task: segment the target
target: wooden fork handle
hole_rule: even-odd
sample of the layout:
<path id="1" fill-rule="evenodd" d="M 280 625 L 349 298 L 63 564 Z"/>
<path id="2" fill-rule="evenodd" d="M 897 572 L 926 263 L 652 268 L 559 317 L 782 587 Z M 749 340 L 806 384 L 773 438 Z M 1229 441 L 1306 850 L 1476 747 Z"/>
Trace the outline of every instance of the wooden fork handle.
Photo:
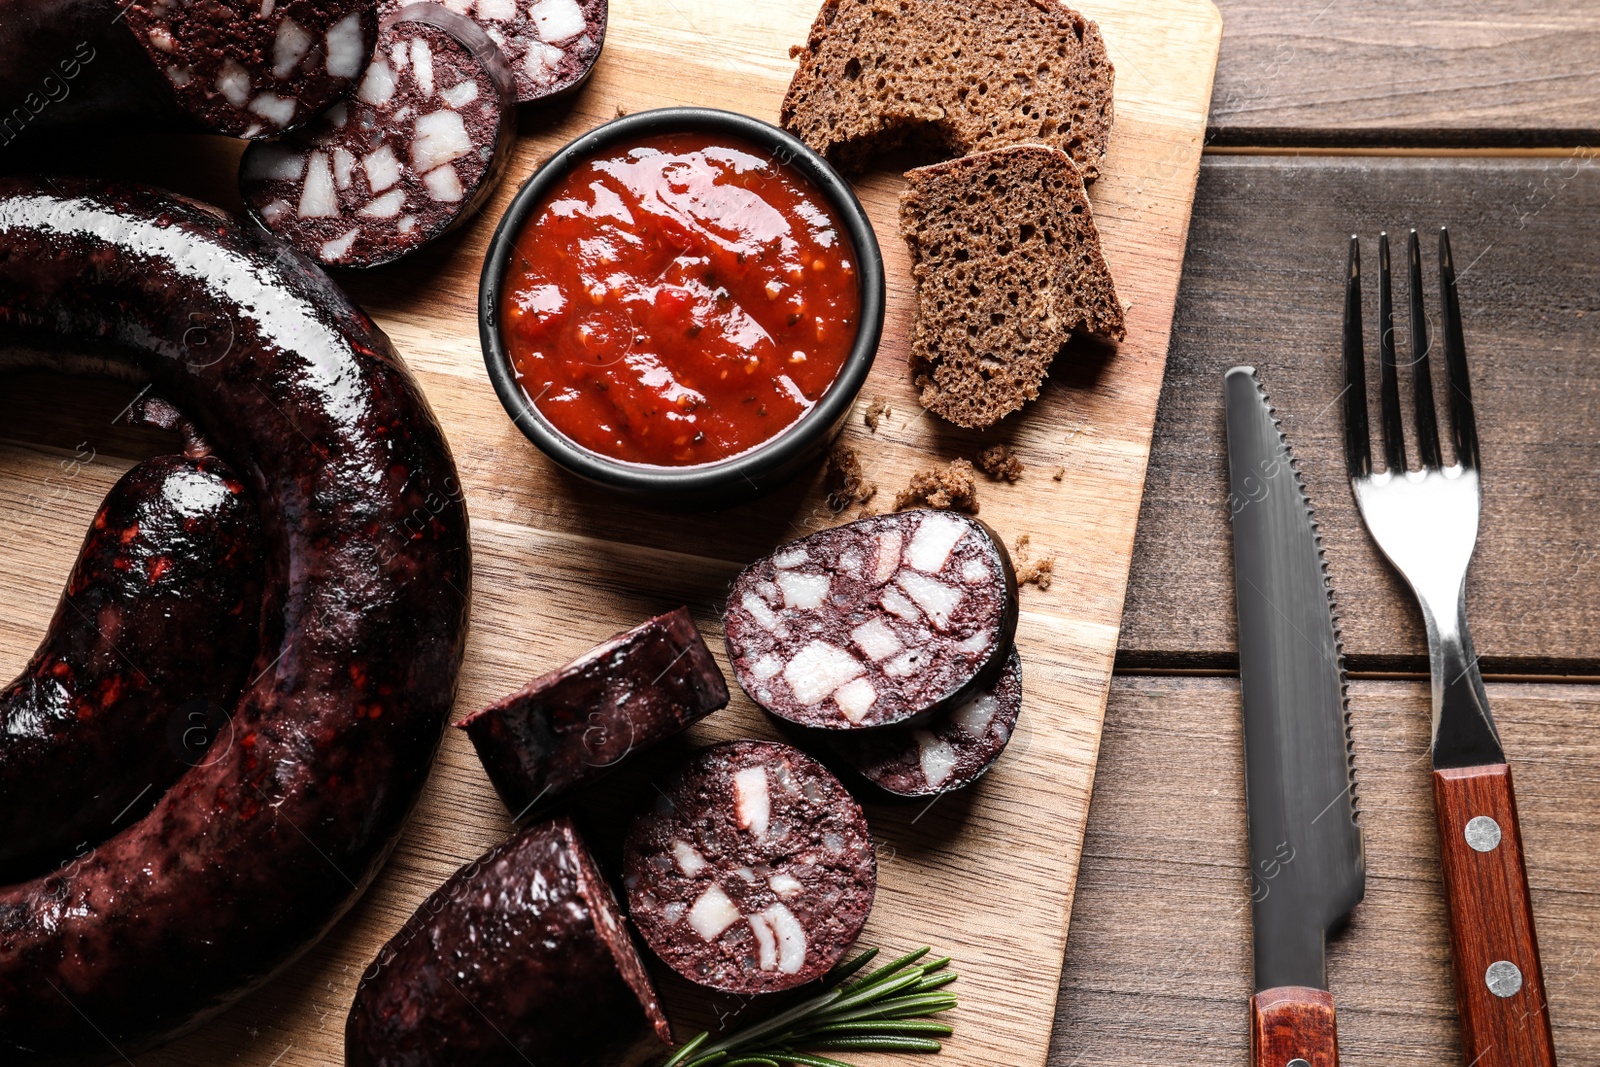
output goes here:
<path id="1" fill-rule="evenodd" d="M 1433 778 L 1443 880 L 1447 900 L 1457 1002 L 1464 1058 L 1472 1067 L 1555 1067 L 1556 1062 L 1510 769 L 1505 763 L 1435 770 Z"/>
<path id="2" fill-rule="evenodd" d="M 1337 1037 L 1333 997 L 1327 991 L 1308 987 L 1280 987 L 1260 991 L 1251 998 L 1251 1067 L 1338 1067 Z"/>

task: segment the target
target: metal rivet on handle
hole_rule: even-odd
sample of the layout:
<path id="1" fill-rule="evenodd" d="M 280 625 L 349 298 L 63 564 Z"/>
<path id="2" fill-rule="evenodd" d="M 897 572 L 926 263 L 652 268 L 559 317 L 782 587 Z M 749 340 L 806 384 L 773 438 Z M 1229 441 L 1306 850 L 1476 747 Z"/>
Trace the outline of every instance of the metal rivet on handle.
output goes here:
<path id="1" fill-rule="evenodd" d="M 1470 847 L 1479 852 L 1488 852 L 1493 850 L 1501 843 L 1502 833 L 1499 825 L 1492 817 L 1479 815 L 1473 818 L 1467 823 L 1464 832 L 1465 838 Z"/>
<path id="2" fill-rule="evenodd" d="M 1517 993 L 1522 986 L 1523 978 L 1521 971 L 1515 964 L 1509 961 L 1501 960 L 1493 963 L 1487 968 L 1485 979 L 1487 988 L 1498 997 L 1507 998 Z"/>

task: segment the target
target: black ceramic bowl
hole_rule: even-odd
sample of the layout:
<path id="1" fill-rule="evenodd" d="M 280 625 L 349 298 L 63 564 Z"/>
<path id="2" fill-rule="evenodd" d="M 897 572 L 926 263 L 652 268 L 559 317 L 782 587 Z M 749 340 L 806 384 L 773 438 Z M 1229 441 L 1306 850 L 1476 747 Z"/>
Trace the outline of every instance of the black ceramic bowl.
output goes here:
<path id="1" fill-rule="evenodd" d="M 636 113 L 609 122 L 572 141 L 543 164 L 516 193 L 490 242 L 481 277 L 479 300 L 480 337 L 488 375 L 506 411 L 526 436 L 556 463 L 588 481 L 671 508 L 716 508 L 745 500 L 788 479 L 815 460 L 829 447 L 871 369 L 881 334 L 885 288 L 882 258 L 871 224 L 848 183 L 807 146 L 780 128 L 744 115 L 709 108 L 681 107 Z M 683 131 L 722 133 L 764 149 L 802 174 L 832 206 L 853 248 L 860 288 L 859 324 L 854 343 L 835 380 L 812 409 L 778 435 L 738 455 L 723 460 L 691 466 L 663 466 L 618 460 L 579 445 L 555 428 L 529 399 L 515 376 L 498 322 L 501 296 L 517 236 L 567 171 L 602 151 L 652 135 Z"/>

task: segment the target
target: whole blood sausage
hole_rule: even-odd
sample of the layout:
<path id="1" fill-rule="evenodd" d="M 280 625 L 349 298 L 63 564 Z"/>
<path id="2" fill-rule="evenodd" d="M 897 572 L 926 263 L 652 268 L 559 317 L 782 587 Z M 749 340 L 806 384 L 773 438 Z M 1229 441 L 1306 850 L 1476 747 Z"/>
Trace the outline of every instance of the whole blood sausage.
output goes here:
<path id="1" fill-rule="evenodd" d="M 264 0 L 236 5 L 217 0 L 0 0 L 0 148 L 27 133 L 66 129 L 125 128 L 128 124 L 185 127 L 249 138 L 272 135 L 303 122 L 351 92 L 370 55 L 377 28 L 374 0 Z"/>
<path id="2" fill-rule="evenodd" d="M 877 883 L 874 849 L 862 808 L 823 766 L 789 745 L 757 741 L 734 741 L 703 749 L 661 790 L 655 802 L 634 819 L 625 842 L 625 885 L 630 914 L 650 948 L 685 978 L 725 993 L 756 994 L 788 989 L 820 977 L 842 958 L 866 921 Z"/>
<path id="3" fill-rule="evenodd" d="M 519 104 L 568 94 L 586 81 L 603 46 L 608 16 L 608 0 L 443 0 L 445 6 L 478 22 L 507 58 L 516 79 L 516 93 Z M 380 11 L 386 14 L 404 6 L 405 0 L 381 0 Z"/>
<path id="4" fill-rule="evenodd" d="M 1018 612 L 1015 574 L 1004 546 L 976 519 L 941 511 L 916 510 L 867 518 L 812 534 L 747 567 L 733 583 L 724 615 L 727 648 L 739 685 L 770 713 L 803 726 L 835 730 L 867 728 L 917 720 L 959 703 L 994 680 L 1011 648 Z"/>
<path id="5" fill-rule="evenodd" d="M 669 1025 L 613 896 L 570 820 L 563 817 L 532 825 L 457 872 L 419 907 L 401 931 L 385 945 L 362 979 L 346 1023 L 345 1065 L 354 1067 L 627 1067 L 663 1050 L 671 1039 Z"/>
<path id="6" fill-rule="evenodd" d="M 205 758 L 223 702 L 236 697 L 254 653 L 260 622 L 259 530 L 254 506 L 234 473 L 217 457 L 163 456 L 137 464 L 114 485 L 97 512 L 44 640 L 21 676 L 0 694 L 0 842 L 0 877 L 6 881 L 42 872 L 106 837 L 141 814 L 189 764 Z"/>
<path id="7" fill-rule="evenodd" d="M 0 1063 L 98 1064 L 131 1054 L 199 1021 L 271 976 L 322 935 L 366 887 L 392 848 L 427 776 L 455 691 L 466 631 L 470 567 L 466 514 L 449 449 L 418 387 L 384 336 L 321 271 L 280 243 L 254 235 L 220 212 L 155 191 L 89 181 L 0 179 L 0 353 L 6 364 L 149 378 L 238 472 L 259 503 L 264 536 L 263 643 L 251 680 L 226 716 L 231 744 L 183 774 L 147 814 L 60 873 L 0 889 Z"/>
<path id="8" fill-rule="evenodd" d="M 632 754 L 651 747 L 728 704 L 729 694 L 722 674 L 685 607 L 618 634 L 568 664 L 531 681 L 527 686 L 456 724 L 467 732 L 502 801 L 519 819 L 535 807 L 600 776 Z"/>
<path id="9" fill-rule="evenodd" d="M 924 797 L 950 792 L 971 785 L 987 771 L 1009 743 L 1022 706 L 1021 664 L 1014 649 L 998 679 L 990 686 L 952 708 L 939 712 L 926 723 L 871 731 L 831 732 L 827 741 L 851 767 L 874 785 L 895 796 Z"/>
<path id="10" fill-rule="evenodd" d="M 515 86 L 505 58 L 477 24 L 434 3 L 405 6 L 382 25 L 376 52 L 353 99 L 334 106 L 305 129 L 276 142 L 252 144 L 241 159 L 240 192 L 253 219 L 309 256 L 327 265 L 370 267 L 400 258 L 460 224 L 484 203 L 502 175 L 515 135 Z"/>

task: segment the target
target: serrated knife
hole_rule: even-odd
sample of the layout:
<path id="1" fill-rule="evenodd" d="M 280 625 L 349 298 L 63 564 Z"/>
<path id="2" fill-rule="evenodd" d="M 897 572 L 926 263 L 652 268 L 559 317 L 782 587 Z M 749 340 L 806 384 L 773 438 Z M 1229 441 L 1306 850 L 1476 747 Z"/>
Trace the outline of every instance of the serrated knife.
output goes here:
<path id="1" fill-rule="evenodd" d="M 1251 868 L 1255 993 L 1251 1000 L 1251 1054 L 1253 1067 L 1336 1067 L 1338 1059 L 1334 1003 L 1326 982 L 1325 945 L 1328 934 L 1342 924 L 1364 894 L 1365 874 L 1362 836 L 1357 824 L 1349 748 L 1344 669 L 1331 592 L 1314 517 L 1289 446 L 1253 367 L 1235 367 L 1225 374 L 1226 415 Z"/>

